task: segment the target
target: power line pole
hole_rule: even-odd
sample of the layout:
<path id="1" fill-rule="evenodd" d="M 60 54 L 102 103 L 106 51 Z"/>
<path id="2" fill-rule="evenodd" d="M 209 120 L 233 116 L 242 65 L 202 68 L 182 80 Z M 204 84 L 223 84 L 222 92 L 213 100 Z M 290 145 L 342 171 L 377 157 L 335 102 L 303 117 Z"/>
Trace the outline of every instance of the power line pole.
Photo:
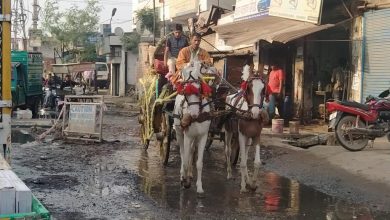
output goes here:
<path id="1" fill-rule="evenodd" d="M 32 28 L 33 31 L 31 32 L 34 33 L 34 37 L 36 37 L 36 32 L 38 28 L 38 19 L 39 21 L 38 12 L 39 5 L 38 4 L 38 0 L 34 0 L 33 3 L 33 10 L 32 21 L 33 19 Z M 38 51 L 38 47 L 34 46 L 33 49 L 33 51 Z M 30 38 L 32 38 L 31 34 L 30 33 Z"/>
<path id="2" fill-rule="evenodd" d="M 166 32 L 166 28 L 165 13 L 165 0 L 162 1 L 163 5 L 163 13 L 162 11 L 163 15 L 163 35 L 165 38 Z"/>
<path id="3" fill-rule="evenodd" d="M 19 16 L 20 17 L 19 21 L 20 21 L 23 34 L 22 40 L 23 46 L 22 50 L 26 50 L 27 48 L 27 39 L 25 25 L 26 23 L 24 11 L 23 0 L 20 0 L 20 10 L 21 12 Z"/>
<path id="4" fill-rule="evenodd" d="M 19 21 L 19 11 L 18 6 L 19 8 L 19 4 L 18 0 L 15 0 L 13 8 L 13 24 L 12 22 L 13 36 L 14 38 L 12 42 L 12 48 L 13 50 L 17 50 L 18 48 L 17 40 L 19 25 L 18 27 Z"/>
<path id="5" fill-rule="evenodd" d="M 0 70 L 1 86 L 0 91 L 1 95 L 0 99 L 0 123 L 4 126 L 0 130 L 0 146 L 2 146 L 1 152 L 2 152 L 5 159 L 10 163 L 11 157 L 11 147 L 12 149 L 11 140 L 11 113 L 12 107 L 11 84 L 11 0 L 0 0 L 0 12 L 2 18 L 0 22 L 1 23 L 0 36 L 0 47 L 1 51 L 0 62 Z"/>
<path id="6" fill-rule="evenodd" d="M 156 29 L 155 31 L 156 27 L 156 11 L 155 4 L 155 0 L 153 0 L 153 44 L 155 47 L 155 39 Z"/>

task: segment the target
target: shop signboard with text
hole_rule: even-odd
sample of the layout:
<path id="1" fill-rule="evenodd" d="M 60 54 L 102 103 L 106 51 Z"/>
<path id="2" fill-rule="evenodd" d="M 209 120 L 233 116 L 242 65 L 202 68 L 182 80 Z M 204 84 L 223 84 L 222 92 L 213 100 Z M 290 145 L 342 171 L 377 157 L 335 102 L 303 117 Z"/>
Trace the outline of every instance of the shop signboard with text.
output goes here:
<path id="1" fill-rule="evenodd" d="M 320 17 L 322 6 L 323 0 L 271 0 L 270 5 L 269 11 L 269 15 L 280 17 L 297 20 L 304 21 L 317 24 L 320 22 Z"/>
<path id="2" fill-rule="evenodd" d="M 234 21 L 241 20 L 268 15 L 269 11 L 270 4 L 270 0 L 237 0 L 235 9 L 234 14 Z"/>

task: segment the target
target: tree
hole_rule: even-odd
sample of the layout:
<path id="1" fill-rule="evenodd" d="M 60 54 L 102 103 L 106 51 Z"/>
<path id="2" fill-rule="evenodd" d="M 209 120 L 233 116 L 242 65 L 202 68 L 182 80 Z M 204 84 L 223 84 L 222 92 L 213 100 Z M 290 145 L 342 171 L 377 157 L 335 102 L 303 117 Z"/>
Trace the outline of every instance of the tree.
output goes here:
<path id="1" fill-rule="evenodd" d="M 65 11 L 59 10 L 58 0 L 46 0 L 45 3 L 42 15 L 42 28 L 45 34 L 54 37 L 61 45 L 71 49 L 74 49 L 80 46 L 86 48 L 90 48 L 89 38 L 91 34 L 97 32 L 98 28 L 99 17 L 98 15 L 101 10 L 98 0 L 85 0 L 86 4 L 87 4 L 85 8 L 80 8 L 79 6 L 75 5 Z M 83 51 L 86 52 L 96 52 L 89 49 Z M 94 55 L 86 55 L 86 57 L 90 57 Z"/>
<path id="2" fill-rule="evenodd" d="M 125 34 L 121 39 L 122 42 L 126 50 L 128 50 L 135 54 L 138 53 L 138 45 L 140 42 L 140 35 L 136 32 L 132 32 L 134 33 Z"/>
<path id="3" fill-rule="evenodd" d="M 145 29 L 153 33 L 153 25 L 154 13 L 153 9 L 148 8 L 144 8 L 137 11 L 136 12 L 136 16 L 137 20 L 139 20 L 141 25 L 141 29 Z M 157 15 L 155 16 L 156 22 L 155 20 L 156 30 L 158 30 L 158 17 Z"/>

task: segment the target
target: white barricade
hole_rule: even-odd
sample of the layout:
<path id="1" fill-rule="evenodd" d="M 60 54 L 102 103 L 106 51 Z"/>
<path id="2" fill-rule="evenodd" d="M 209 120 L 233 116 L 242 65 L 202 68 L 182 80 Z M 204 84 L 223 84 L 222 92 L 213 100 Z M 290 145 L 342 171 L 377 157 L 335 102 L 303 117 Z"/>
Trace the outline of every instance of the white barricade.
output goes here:
<path id="1" fill-rule="evenodd" d="M 105 109 L 104 100 L 103 96 L 77 96 L 71 95 L 69 96 L 65 96 L 63 115 L 63 121 L 62 132 L 64 137 L 68 139 L 84 140 L 91 141 L 102 142 L 102 127 L 103 113 Z"/>

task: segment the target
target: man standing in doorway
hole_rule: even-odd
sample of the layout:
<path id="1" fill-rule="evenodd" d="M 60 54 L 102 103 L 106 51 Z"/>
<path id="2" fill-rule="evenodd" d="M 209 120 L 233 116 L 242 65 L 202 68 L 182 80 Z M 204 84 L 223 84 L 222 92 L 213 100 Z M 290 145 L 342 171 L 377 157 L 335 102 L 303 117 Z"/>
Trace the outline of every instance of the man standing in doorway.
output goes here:
<path id="1" fill-rule="evenodd" d="M 283 70 L 275 63 L 271 65 L 271 71 L 269 75 L 268 82 L 269 105 L 269 110 L 270 118 L 274 118 L 276 115 L 276 107 L 280 115 L 282 109 L 281 106 L 282 102 L 283 86 L 285 75 Z"/>
<path id="2" fill-rule="evenodd" d="M 188 46 L 188 41 L 187 37 L 183 35 L 182 31 L 183 31 L 182 25 L 178 24 L 177 24 L 174 31 L 172 36 L 169 37 L 166 41 L 166 45 L 164 55 L 164 62 L 165 66 L 168 66 L 169 72 L 166 77 L 168 80 L 175 72 L 176 60 L 181 49 Z"/>
<path id="3" fill-rule="evenodd" d="M 334 99 L 337 100 L 343 100 L 344 98 L 344 86 L 345 74 L 344 74 L 346 67 L 346 59 L 344 58 L 340 58 L 338 62 L 338 66 L 337 67 L 333 69 L 332 73 L 331 82 L 333 86 L 333 90 L 332 94 Z"/>

